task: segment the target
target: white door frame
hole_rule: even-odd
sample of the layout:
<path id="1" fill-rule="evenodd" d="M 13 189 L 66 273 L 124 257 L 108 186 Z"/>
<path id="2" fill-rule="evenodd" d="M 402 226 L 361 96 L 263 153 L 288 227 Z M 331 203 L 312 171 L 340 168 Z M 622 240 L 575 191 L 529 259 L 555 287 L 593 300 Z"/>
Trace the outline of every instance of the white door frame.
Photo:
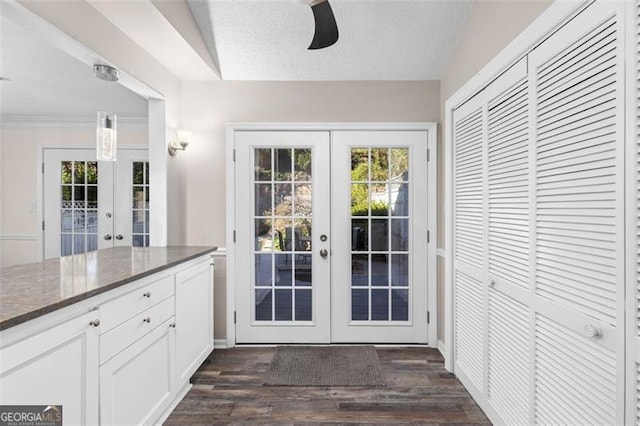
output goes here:
<path id="1" fill-rule="evenodd" d="M 235 220 L 236 214 L 235 194 L 236 188 L 234 164 L 235 158 L 235 131 L 342 131 L 346 130 L 361 131 L 427 131 L 429 155 L 430 159 L 428 170 L 428 186 L 426 195 L 430 201 L 428 205 L 428 228 L 432 239 L 428 243 L 427 258 L 427 282 L 428 304 L 427 308 L 430 313 L 430 321 L 428 325 L 428 346 L 437 347 L 438 312 L 437 297 L 437 197 L 437 122 L 387 123 L 249 123 L 226 123 L 226 246 L 227 260 L 226 283 L 226 347 L 230 348 L 236 346 L 235 320 L 236 298 L 235 265 L 236 259 L 234 237 L 236 226 Z"/>

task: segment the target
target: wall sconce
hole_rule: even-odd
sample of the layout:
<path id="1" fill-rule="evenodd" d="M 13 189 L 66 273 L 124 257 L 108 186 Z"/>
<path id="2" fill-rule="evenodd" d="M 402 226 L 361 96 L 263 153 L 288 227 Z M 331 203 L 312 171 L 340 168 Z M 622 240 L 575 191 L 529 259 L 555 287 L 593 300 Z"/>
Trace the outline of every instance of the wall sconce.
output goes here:
<path id="1" fill-rule="evenodd" d="M 169 153 L 171 156 L 175 156 L 178 150 L 185 151 L 191 140 L 192 132 L 187 130 L 179 129 L 177 131 L 177 141 L 170 141 L 168 148 Z"/>

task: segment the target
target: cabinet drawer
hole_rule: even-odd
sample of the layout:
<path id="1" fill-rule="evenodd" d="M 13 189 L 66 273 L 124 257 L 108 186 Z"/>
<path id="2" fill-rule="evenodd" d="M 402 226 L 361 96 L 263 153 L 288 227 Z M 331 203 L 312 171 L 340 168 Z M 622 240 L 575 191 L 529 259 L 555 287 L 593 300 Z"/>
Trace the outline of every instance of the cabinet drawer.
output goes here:
<path id="1" fill-rule="evenodd" d="M 146 310 L 169 297 L 174 295 L 174 276 L 170 275 L 165 277 L 117 298 L 100 306 L 101 325 L 100 329 L 101 333 L 105 333 L 136 315 Z"/>
<path id="2" fill-rule="evenodd" d="M 164 322 L 173 317 L 175 312 L 174 301 L 174 297 L 171 297 L 144 311 L 108 332 L 104 334 L 100 337 L 100 364 L 104 363 L 123 350 L 144 336 L 152 331 Z"/>

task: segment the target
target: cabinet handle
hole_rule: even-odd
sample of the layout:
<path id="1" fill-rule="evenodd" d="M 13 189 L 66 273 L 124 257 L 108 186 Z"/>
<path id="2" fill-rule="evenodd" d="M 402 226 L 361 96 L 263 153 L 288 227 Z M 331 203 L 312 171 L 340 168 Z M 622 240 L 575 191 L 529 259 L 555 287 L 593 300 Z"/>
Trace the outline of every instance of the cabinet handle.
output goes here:
<path id="1" fill-rule="evenodd" d="M 151 293 L 152 292 L 148 291 L 144 293 L 143 292 L 143 297 L 145 297 L 150 298 L 151 297 Z"/>
<path id="2" fill-rule="evenodd" d="M 174 328 L 176 328 L 176 324 L 175 322 L 170 324 L 169 323 L 169 327 Z"/>
<path id="3" fill-rule="evenodd" d="M 492 277 L 489 281 L 489 287 L 493 288 L 495 285 L 496 284 L 494 279 Z"/>
<path id="4" fill-rule="evenodd" d="M 100 325 L 100 319 L 96 319 L 91 321 L 88 323 L 92 326 L 97 327 Z"/>
<path id="5" fill-rule="evenodd" d="M 151 318 L 149 317 L 147 317 L 143 319 L 143 322 L 148 323 L 152 322 L 151 321 Z"/>

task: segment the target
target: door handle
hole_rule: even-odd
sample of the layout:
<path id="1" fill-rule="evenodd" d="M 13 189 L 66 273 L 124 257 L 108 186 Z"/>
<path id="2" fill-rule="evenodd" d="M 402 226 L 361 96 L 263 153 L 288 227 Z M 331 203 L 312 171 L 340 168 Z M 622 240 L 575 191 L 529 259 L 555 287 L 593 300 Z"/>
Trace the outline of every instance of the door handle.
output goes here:
<path id="1" fill-rule="evenodd" d="M 112 238 L 113 237 L 109 234 L 107 234 L 103 236 L 104 240 L 111 240 Z"/>
<path id="2" fill-rule="evenodd" d="M 322 258 L 326 258 L 328 255 L 328 251 L 325 249 L 321 249 L 320 251 L 320 255 Z"/>
<path id="3" fill-rule="evenodd" d="M 124 236 L 123 238 L 123 235 L 119 234 L 114 237 L 118 240 L 123 240 Z"/>

